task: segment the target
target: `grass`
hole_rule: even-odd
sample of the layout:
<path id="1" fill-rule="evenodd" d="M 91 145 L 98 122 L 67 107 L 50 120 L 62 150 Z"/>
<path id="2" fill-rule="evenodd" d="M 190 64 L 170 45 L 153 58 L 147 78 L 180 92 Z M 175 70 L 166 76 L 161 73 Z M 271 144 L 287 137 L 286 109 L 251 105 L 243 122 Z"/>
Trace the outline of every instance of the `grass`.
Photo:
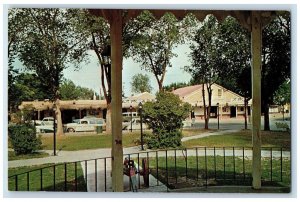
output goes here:
<path id="1" fill-rule="evenodd" d="M 40 190 L 47 191 L 75 191 L 76 183 L 77 181 L 77 190 L 84 192 L 86 191 L 86 184 L 83 176 L 83 172 L 81 168 L 80 164 L 77 164 L 77 177 L 75 180 L 75 164 L 67 164 L 67 177 L 66 190 L 65 187 L 65 178 L 64 165 L 62 164 L 55 166 L 55 190 L 54 187 L 54 177 L 53 179 L 54 169 L 53 164 L 43 164 L 45 165 L 23 167 L 13 168 L 8 168 L 8 175 L 11 176 L 17 174 L 32 171 L 28 174 L 27 173 L 18 175 L 18 191 L 42 191 Z M 16 187 L 16 178 L 14 177 L 8 179 L 8 191 L 14 191 Z M 41 184 L 41 174 L 42 172 L 42 187 Z M 29 182 L 26 180 L 29 174 Z M 41 172 L 40 168 L 43 168 Z"/>
<path id="2" fill-rule="evenodd" d="M 107 148 L 111 148 L 112 140 L 112 136 L 110 135 L 92 135 L 86 134 L 88 135 L 69 135 L 57 136 L 56 141 L 57 149 L 60 149 L 68 151 L 73 151 L 90 149 Z M 123 134 L 123 147 L 128 147 L 135 146 L 135 140 L 140 138 L 140 133 L 138 132 L 132 132 L 134 133 L 129 133 Z M 54 149 L 53 148 L 53 136 L 42 136 L 42 145 L 43 149 L 48 150 Z"/>
<path id="3" fill-rule="evenodd" d="M 210 185 L 208 186 L 221 185 L 246 185 L 251 186 L 252 181 L 251 172 L 252 161 L 246 157 L 243 165 L 243 159 L 236 157 L 229 156 L 224 158 L 223 156 L 216 156 L 216 159 L 212 156 L 206 156 L 208 157 L 201 156 L 197 158 L 194 156 L 190 156 L 186 159 L 183 157 L 176 157 L 176 167 L 175 164 L 175 157 L 168 157 L 166 162 L 166 157 L 159 157 L 157 162 L 154 158 L 149 158 L 151 174 L 156 177 L 170 188 L 179 188 L 201 186 Z M 289 187 L 291 182 L 290 173 L 290 159 L 283 159 L 282 165 L 283 169 L 281 182 L 281 163 L 279 159 L 272 159 L 272 181 L 271 178 L 271 173 L 270 158 L 264 158 L 262 161 L 262 185 L 273 185 Z M 167 163 L 167 169 L 165 168 Z"/>
<path id="4" fill-rule="evenodd" d="M 210 133 L 215 132 L 218 130 L 216 129 L 201 129 L 195 128 L 197 129 L 192 128 L 190 129 L 186 129 L 182 130 L 183 136 L 183 137 L 187 137 L 192 136 L 199 135 L 203 133 Z"/>
<path id="5" fill-rule="evenodd" d="M 228 134 L 212 136 L 202 138 L 198 139 L 188 140 L 190 141 L 183 142 L 183 146 L 187 147 L 188 148 L 197 146 L 218 147 L 234 146 L 237 147 L 252 147 L 252 134 L 251 130 L 244 130 L 239 132 Z M 261 131 L 262 146 L 265 147 L 290 147 L 291 143 L 291 136 L 288 132 L 282 131 Z"/>
<path id="6" fill-rule="evenodd" d="M 19 160 L 29 159 L 36 158 L 41 158 L 49 156 L 49 154 L 47 153 L 42 152 L 38 152 L 30 154 L 22 155 L 16 155 L 15 152 L 11 151 L 8 151 L 8 161 Z"/>

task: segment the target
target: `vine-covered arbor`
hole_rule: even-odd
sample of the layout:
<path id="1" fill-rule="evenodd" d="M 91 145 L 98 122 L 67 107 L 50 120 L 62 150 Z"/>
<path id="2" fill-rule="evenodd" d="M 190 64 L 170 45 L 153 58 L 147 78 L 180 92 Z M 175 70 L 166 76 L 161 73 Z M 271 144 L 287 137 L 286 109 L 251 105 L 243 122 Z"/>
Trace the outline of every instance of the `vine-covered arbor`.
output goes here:
<path id="1" fill-rule="evenodd" d="M 252 186 L 255 189 L 261 189 L 261 183 L 261 114 L 261 59 L 262 37 L 262 30 L 264 26 L 268 24 L 275 15 L 277 11 L 259 11 L 261 10 L 245 11 L 215 10 L 159 10 L 148 10 L 157 18 L 159 18 L 167 12 L 173 13 L 177 19 L 181 20 L 189 13 L 194 14 L 198 20 L 203 21 L 207 15 L 212 14 L 220 21 L 224 20 L 227 16 L 231 16 L 237 19 L 239 23 L 251 33 L 252 71 L 252 100 L 253 104 L 252 123 L 252 140 L 253 144 L 252 175 L 253 179 Z M 89 12 L 95 15 L 103 17 L 108 20 L 110 25 L 111 43 L 111 57 L 112 65 L 111 74 L 112 88 L 111 92 L 112 100 L 112 171 L 112 187 L 115 192 L 123 192 L 123 157 L 122 134 L 122 56 L 122 26 L 130 19 L 137 17 L 144 9 L 90 9 Z"/>

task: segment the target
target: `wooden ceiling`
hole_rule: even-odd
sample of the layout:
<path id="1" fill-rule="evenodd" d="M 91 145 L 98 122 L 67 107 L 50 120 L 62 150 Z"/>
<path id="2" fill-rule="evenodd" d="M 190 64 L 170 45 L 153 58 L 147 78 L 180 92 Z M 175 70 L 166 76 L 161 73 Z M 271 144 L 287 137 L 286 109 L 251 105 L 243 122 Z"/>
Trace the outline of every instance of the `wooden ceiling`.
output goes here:
<path id="1" fill-rule="evenodd" d="M 171 10 L 149 9 L 119 9 L 119 11 L 122 11 L 123 17 L 123 23 L 138 16 L 142 11 L 147 10 L 151 12 L 156 18 L 156 19 L 160 19 L 166 12 L 172 13 L 178 20 L 182 20 L 187 14 L 193 14 L 199 21 L 203 21 L 207 15 L 213 15 L 217 18 L 219 22 L 222 22 L 227 16 L 231 16 L 237 19 L 241 25 L 249 31 L 251 31 L 251 11 L 241 10 Z M 114 16 L 114 12 L 117 9 L 89 9 L 89 12 L 94 15 L 102 17 L 106 19 L 110 22 Z M 261 11 L 262 26 L 264 26 L 270 22 L 270 20 L 276 16 L 276 11 Z"/>

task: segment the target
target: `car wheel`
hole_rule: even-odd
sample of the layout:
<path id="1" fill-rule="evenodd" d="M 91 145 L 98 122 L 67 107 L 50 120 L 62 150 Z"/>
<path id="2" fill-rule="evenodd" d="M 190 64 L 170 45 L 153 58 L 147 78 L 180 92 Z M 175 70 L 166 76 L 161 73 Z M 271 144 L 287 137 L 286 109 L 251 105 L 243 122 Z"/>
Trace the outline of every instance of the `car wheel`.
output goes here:
<path id="1" fill-rule="evenodd" d="M 67 131 L 68 132 L 74 132 L 76 131 L 72 128 L 68 128 Z"/>

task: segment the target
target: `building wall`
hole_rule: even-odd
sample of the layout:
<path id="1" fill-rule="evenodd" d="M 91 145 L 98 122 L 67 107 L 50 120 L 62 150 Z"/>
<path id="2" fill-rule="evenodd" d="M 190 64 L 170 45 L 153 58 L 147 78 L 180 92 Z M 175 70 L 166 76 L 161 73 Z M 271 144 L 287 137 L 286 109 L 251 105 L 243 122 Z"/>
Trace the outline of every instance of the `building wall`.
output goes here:
<path id="1" fill-rule="evenodd" d="M 217 103 L 219 103 L 219 112 L 220 118 L 235 117 L 240 117 L 244 116 L 244 98 L 226 89 L 221 86 L 214 84 L 212 87 L 212 97 L 211 104 L 212 108 L 215 107 L 215 113 L 211 113 L 212 118 L 213 117 L 217 117 L 216 115 L 217 107 Z M 189 94 L 184 97 L 181 97 L 182 100 L 189 103 L 193 106 L 196 119 L 199 118 L 203 118 L 203 107 L 202 88 L 198 87 L 200 88 Z M 208 107 L 208 94 L 206 88 L 205 91 L 205 103 Z M 251 101 L 250 104 L 251 106 Z"/>

